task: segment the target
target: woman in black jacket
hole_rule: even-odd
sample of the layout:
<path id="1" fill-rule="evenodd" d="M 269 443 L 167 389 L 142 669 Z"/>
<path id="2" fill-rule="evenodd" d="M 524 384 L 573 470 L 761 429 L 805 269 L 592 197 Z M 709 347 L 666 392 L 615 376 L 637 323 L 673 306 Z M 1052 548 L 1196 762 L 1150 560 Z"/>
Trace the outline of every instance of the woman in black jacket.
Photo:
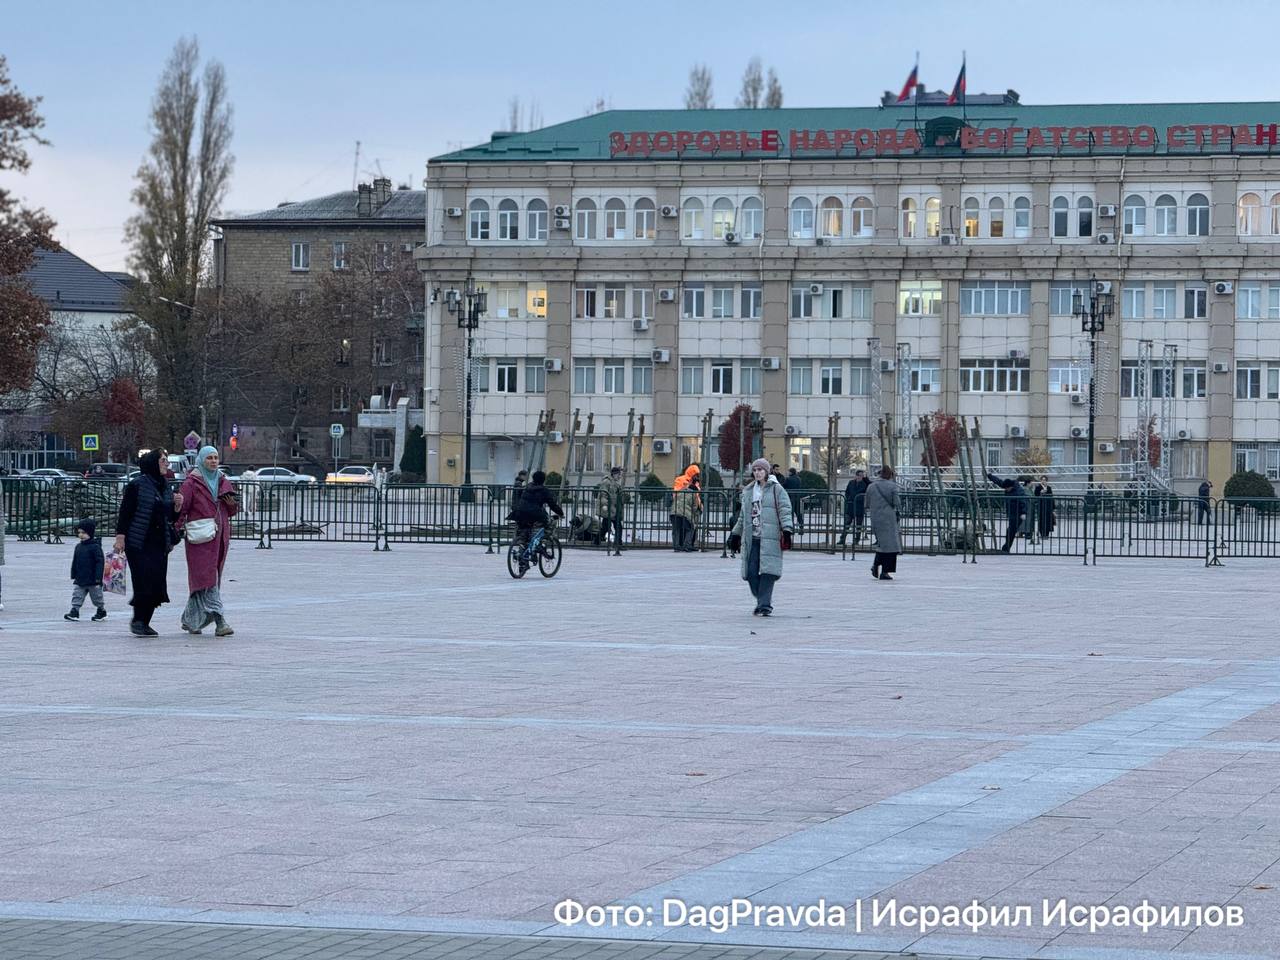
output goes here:
<path id="1" fill-rule="evenodd" d="M 182 504 L 181 494 L 171 492 L 160 466 L 166 451 L 158 450 L 143 455 L 139 461 L 140 474 L 125 489 L 116 527 L 115 550 L 126 555 L 135 593 L 130 602 L 134 609 L 130 630 L 136 636 L 151 637 L 159 635 L 149 624 L 157 606 L 169 601 L 167 590 L 167 558 L 176 540 L 174 524 Z"/>

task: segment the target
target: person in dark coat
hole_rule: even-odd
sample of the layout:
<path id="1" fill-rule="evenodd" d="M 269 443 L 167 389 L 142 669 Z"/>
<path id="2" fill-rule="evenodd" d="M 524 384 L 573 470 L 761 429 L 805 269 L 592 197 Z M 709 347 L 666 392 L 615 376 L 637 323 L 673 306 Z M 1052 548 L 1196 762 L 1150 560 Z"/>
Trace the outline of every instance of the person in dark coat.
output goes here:
<path id="1" fill-rule="evenodd" d="M 548 507 L 557 518 L 563 519 L 565 512 L 545 484 L 546 476 L 544 471 L 534 471 L 530 483 L 523 488 L 513 510 L 513 517 L 517 526 L 517 544 L 528 545 L 535 526 L 545 526 L 548 520 L 547 511 Z"/>
<path id="2" fill-rule="evenodd" d="M 1200 484 L 1198 489 L 1197 510 L 1197 521 L 1198 525 L 1205 525 L 1210 509 L 1210 499 L 1212 488 L 1212 483 L 1206 479 Z"/>
<path id="3" fill-rule="evenodd" d="M 1023 519 L 1027 512 L 1026 490 L 1016 478 L 1001 478 L 988 471 L 987 477 L 994 484 L 1004 489 L 1006 500 L 1007 525 L 1006 537 L 1002 552 L 1010 553 L 1014 540 L 1020 531 Z"/>
<path id="4" fill-rule="evenodd" d="M 844 509 L 844 524 L 839 544 L 845 546 L 850 526 L 854 526 L 854 542 L 858 544 L 862 535 L 865 519 L 865 496 L 870 483 L 864 470 L 859 469 L 852 480 L 846 485 Z"/>
<path id="5" fill-rule="evenodd" d="M 1041 539 L 1047 539 L 1056 527 L 1056 506 L 1053 489 L 1047 476 L 1041 476 L 1034 486 L 1032 492 L 1035 499 L 1036 509 L 1036 526 L 1038 534 Z"/>
<path id="6" fill-rule="evenodd" d="M 140 474 L 125 487 L 116 527 L 115 550 L 126 555 L 135 592 L 130 602 L 134 609 L 130 629 L 135 636 L 152 637 L 159 635 L 150 625 L 155 608 L 170 601 L 167 592 L 167 561 L 176 539 L 174 524 L 182 504 L 181 493 L 171 493 L 162 470 L 165 450 L 154 450 L 139 458 Z"/>
<path id="7" fill-rule="evenodd" d="M 898 518 L 901 510 L 900 490 L 894 479 L 894 471 L 885 464 L 879 472 L 879 478 L 869 485 L 866 495 L 866 504 L 875 541 L 875 552 L 871 569 L 873 578 L 880 580 L 893 580 L 892 574 L 896 572 L 897 557 L 902 551 L 901 537 Z"/>
<path id="8" fill-rule="evenodd" d="M 802 482 L 795 467 L 790 468 L 786 477 L 782 482 L 782 486 L 787 492 L 791 503 L 793 520 L 797 534 L 802 535 L 804 531 L 804 524 Z"/>
<path id="9" fill-rule="evenodd" d="M 87 594 L 96 607 L 96 612 L 91 619 L 96 622 L 106 619 L 107 614 L 102 586 L 105 560 L 100 541 L 96 536 L 96 521 L 86 518 L 77 525 L 76 532 L 80 542 L 76 545 L 70 574 L 74 584 L 70 611 L 64 615 L 64 619 L 74 621 L 79 619 L 80 609 Z"/>

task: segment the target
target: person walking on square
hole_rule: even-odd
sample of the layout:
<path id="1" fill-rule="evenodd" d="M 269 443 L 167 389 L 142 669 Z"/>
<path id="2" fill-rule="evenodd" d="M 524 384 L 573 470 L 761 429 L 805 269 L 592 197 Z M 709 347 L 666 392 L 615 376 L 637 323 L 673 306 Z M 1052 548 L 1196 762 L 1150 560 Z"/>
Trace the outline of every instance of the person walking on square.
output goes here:
<path id="1" fill-rule="evenodd" d="M 608 538 L 611 529 L 618 521 L 622 495 L 621 479 L 622 471 L 621 467 L 615 466 L 610 469 L 609 476 L 600 482 L 595 491 L 595 511 L 599 519 L 599 528 L 594 539 L 595 545 L 599 545 Z M 617 540 L 621 539 L 620 528 L 617 532 Z"/>
<path id="2" fill-rule="evenodd" d="M 783 488 L 787 491 L 791 504 L 796 532 L 801 536 L 804 532 L 804 517 L 802 487 L 802 482 L 795 467 L 789 469 L 788 474 L 782 482 Z"/>
<path id="3" fill-rule="evenodd" d="M 80 609 L 87 594 L 97 610 L 91 619 L 96 622 L 106 619 L 107 614 L 102 586 L 105 560 L 100 540 L 96 535 L 96 521 L 86 518 L 77 525 L 76 532 L 79 542 L 76 546 L 71 567 L 71 578 L 74 584 L 70 611 L 64 615 L 64 620 L 75 621 L 80 618 Z"/>
<path id="4" fill-rule="evenodd" d="M 1197 525 L 1205 525 L 1210 511 L 1210 499 L 1212 488 L 1212 483 L 1206 479 L 1199 486 L 1197 496 Z"/>
<path id="5" fill-rule="evenodd" d="M 216 637 L 230 636 L 235 632 L 225 619 L 220 587 L 230 542 L 230 518 L 238 512 L 239 504 L 234 485 L 218 470 L 219 452 L 213 446 L 205 446 L 198 453 L 195 466 L 187 475 L 181 490 L 182 504 L 178 519 L 185 531 L 185 550 L 188 572 L 189 598 L 181 618 L 181 625 L 188 633 L 198 634 L 210 623 L 216 624 Z"/>
<path id="6" fill-rule="evenodd" d="M 1041 476 L 1033 488 L 1032 492 L 1035 499 L 1036 509 L 1036 529 L 1041 540 L 1047 539 L 1056 527 L 1056 506 L 1053 489 L 1047 476 Z"/>
<path id="7" fill-rule="evenodd" d="M 873 578 L 889 581 L 896 570 L 897 557 L 902 551 L 898 517 L 901 510 L 900 490 L 894 479 L 894 472 L 888 465 L 884 465 L 879 472 L 878 478 L 869 484 L 865 496 L 867 517 L 875 540 L 875 552 L 871 569 Z"/>
<path id="8" fill-rule="evenodd" d="M 675 481 L 673 485 L 671 515 L 673 531 L 673 549 L 677 552 L 694 552 L 695 534 L 694 522 L 701 508 L 699 489 L 697 482 L 701 469 L 695 464 L 691 464 Z"/>
<path id="9" fill-rule="evenodd" d="M 757 603 L 752 614 L 767 617 L 773 613 L 773 589 L 783 570 L 783 553 L 791 547 L 793 522 L 790 501 L 775 477 L 770 474 L 768 461 L 762 458 L 752 462 L 753 482 L 740 492 L 740 512 L 730 536 L 730 549 L 741 552 L 740 569 L 742 579 L 746 580 Z M 744 538 L 744 532 L 749 534 L 749 543 Z"/>
<path id="10" fill-rule="evenodd" d="M 1027 500 L 1025 488 L 1016 478 L 1001 478 L 988 471 L 987 477 L 994 484 L 1004 489 L 1006 501 L 1007 529 L 1005 541 L 1001 552 L 1010 553 L 1015 539 L 1020 531 L 1027 509 Z"/>
<path id="11" fill-rule="evenodd" d="M 255 512 L 257 495 L 256 484 L 257 475 L 255 466 L 251 465 L 240 474 L 238 489 L 240 493 L 242 502 L 242 508 L 251 515 Z"/>
<path id="12" fill-rule="evenodd" d="M 864 470 L 859 469 L 852 480 L 845 486 L 844 523 L 839 545 L 845 546 L 850 526 L 854 526 L 854 544 L 860 541 L 865 521 L 865 511 L 866 507 L 865 496 L 870 483 Z"/>
<path id="13" fill-rule="evenodd" d="M 169 601 L 167 590 L 167 558 L 175 542 L 174 522 L 182 505 L 182 494 L 170 492 L 161 467 L 165 453 L 163 449 L 146 452 L 138 461 L 140 473 L 125 488 L 116 525 L 115 551 L 126 555 L 131 572 L 134 593 L 130 603 L 134 607 L 130 630 L 136 636 L 153 637 L 159 634 L 149 625 L 155 609 Z"/>

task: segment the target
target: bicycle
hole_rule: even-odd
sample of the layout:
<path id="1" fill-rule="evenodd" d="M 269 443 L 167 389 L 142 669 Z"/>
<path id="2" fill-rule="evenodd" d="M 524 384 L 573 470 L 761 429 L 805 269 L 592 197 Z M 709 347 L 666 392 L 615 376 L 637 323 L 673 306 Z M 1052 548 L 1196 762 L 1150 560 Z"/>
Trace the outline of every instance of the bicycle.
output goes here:
<path id="1" fill-rule="evenodd" d="M 509 546 L 507 557 L 508 573 L 515 579 L 521 579 L 536 560 L 539 571 L 544 578 L 554 577 L 560 568 L 562 557 L 562 547 L 554 531 L 545 527 L 539 527 L 531 536 L 528 544 L 523 547 L 516 541 Z"/>

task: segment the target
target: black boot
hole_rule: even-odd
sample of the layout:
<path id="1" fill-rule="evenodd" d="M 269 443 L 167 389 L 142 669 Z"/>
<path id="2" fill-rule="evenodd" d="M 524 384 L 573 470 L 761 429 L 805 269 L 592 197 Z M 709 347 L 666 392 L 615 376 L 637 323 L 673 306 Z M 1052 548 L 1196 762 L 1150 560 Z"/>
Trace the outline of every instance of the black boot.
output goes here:
<path id="1" fill-rule="evenodd" d="M 105 608 L 99 607 L 91 619 L 92 621 L 97 622 L 107 619 L 107 612 Z"/>

